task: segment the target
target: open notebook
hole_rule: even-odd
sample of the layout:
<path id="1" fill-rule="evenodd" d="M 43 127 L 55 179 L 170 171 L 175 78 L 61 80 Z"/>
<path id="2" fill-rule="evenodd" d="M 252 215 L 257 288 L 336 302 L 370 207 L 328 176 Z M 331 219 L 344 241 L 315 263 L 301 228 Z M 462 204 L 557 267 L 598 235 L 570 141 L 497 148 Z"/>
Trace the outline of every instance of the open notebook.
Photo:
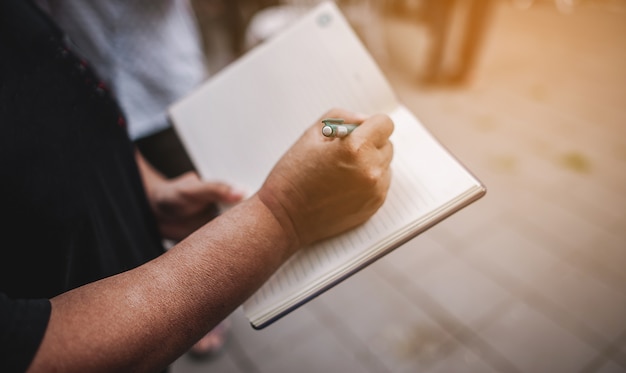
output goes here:
<path id="1" fill-rule="evenodd" d="M 310 300 L 445 218 L 484 195 L 486 189 L 428 131 L 411 112 L 398 101 L 385 77 L 333 2 L 326 2 L 316 7 L 283 32 L 253 49 L 170 108 L 170 117 L 201 176 L 211 180 L 223 180 L 253 193 L 261 186 L 272 167 L 308 126 L 318 119 L 330 108 L 339 107 L 368 114 L 385 112 L 394 120 L 395 129 L 391 139 L 394 145 L 393 178 L 387 199 L 379 211 L 364 224 L 342 235 L 317 243 L 298 252 L 244 304 L 244 312 L 254 328 L 263 328 Z"/>

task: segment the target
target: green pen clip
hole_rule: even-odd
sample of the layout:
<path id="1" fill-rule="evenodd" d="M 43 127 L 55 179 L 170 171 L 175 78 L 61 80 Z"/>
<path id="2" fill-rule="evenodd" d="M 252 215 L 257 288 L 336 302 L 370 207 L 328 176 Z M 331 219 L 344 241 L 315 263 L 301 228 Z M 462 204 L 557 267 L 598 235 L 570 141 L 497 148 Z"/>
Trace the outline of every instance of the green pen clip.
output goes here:
<path id="1" fill-rule="evenodd" d="M 340 118 L 327 118 L 321 121 L 325 124 L 322 128 L 322 134 L 326 137 L 345 137 L 354 130 L 358 126 L 355 124 L 345 124 L 344 119 Z"/>

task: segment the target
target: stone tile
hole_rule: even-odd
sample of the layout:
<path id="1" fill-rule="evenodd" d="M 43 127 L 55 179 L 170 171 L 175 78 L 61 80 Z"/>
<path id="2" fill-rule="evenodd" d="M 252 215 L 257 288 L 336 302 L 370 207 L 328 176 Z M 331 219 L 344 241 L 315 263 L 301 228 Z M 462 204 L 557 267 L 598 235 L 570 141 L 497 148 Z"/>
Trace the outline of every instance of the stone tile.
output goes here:
<path id="1" fill-rule="evenodd" d="M 584 272 L 591 277 L 624 296 L 626 296 L 626 272 L 623 266 L 619 266 L 620 260 L 615 258 L 615 253 L 610 251 L 607 247 L 598 242 L 597 244 L 592 244 L 578 248 L 572 248 L 570 252 L 559 254 L 563 260 L 573 267 L 578 269 Z"/>
<path id="2" fill-rule="evenodd" d="M 337 371 L 340 372 L 368 372 L 369 368 L 365 365 L 354 356 L 351 346 L 342 344 L 337 341 L 330 332 L 322 332 L 318 329 L 302 334 L 300 339 L 295 343 L 284 345 L 281 353 L 270 357 L 266 356 L 256 362 L 260 372 L 273 373 L 286 372 L 284 373 L 296 372 L 311 373 Z"/>
<path id="3" fill-rule="evenodd" d="M 196 373 L 207 372 L 207 370 L 218 373 L 249 373 L 238 368 L 236 361 L 233 357 L 226 353 L 219 356 L 205 360 L 198 360 L 186 355 L 182 356 L 174 363 L 170 366 L 169 373 Z"/>
<path id="4" fill-rule="evenodd" d="M 605 126 L 599 125 L 589 125 L 591 121 L 580 118 L 576 111 L 577 107 L 569 110 L 559 110 L 544 102 L 530 100 L 513 92 L 509 89 L 500 88 L 491 91 L 491 96 L 487 98 L 491 104 L 498 102 L 507 108 L 510 120 L 528 124 L 524 126 L 517 125 L 513 128 L 526 138 L 526 142 L 532 146 L 527 150 L 532 150 L 535 154 L 543 156 L 561 171 L 567 171 L 583 177 L 594 176 L 597 181 L 597 176 L 601 176 L 613 161 L 612 153 L 606 150 L 615 147 L 623 146 L 623 141 L 618 137 L 612 136 Z M 573 153 L 587 158 L 578 158 L 586 164 L 576 164 L 564 162 L 563 155 Z M 616 180 L 624 180 L 619 175 Z M 539 122 L 542 125 L 532 125 Z"/>
<path id="5" fill-rule="evenodd" d="M 525 216 L 516 217 L 518 229 L 526 235 L 533 237 L 539 242 L 543 241 L 541 248 L 551 255 L 585 272 L 591 276 L 626 295 L 626 267 L 621 263 L 626 263 L 626 238 L 623 233 L 613 233 L 603 228 L 592 230 L 582 228 L 573 228 L 572 236 L 576 235 L 577 239 L 570 239 L 567 233 L 557 231 L 566 229 L 568 219 L 572 221 L 567 213 L 563 218 L 558 212 L 552 215 L 554 222 L 550 225 L 540 225 Z M 541 198 L 521 196 L 520 204 L 526 204 L 541 203 Z M 556 210 L 561 212 L 565 211 L 562 206 L 557 206 Z M 576 233 L 577 229 L 584 231 Z"/>
<path id="6" fill-rule="evenodd" d="M 386 320 L 395 316 L 395 310 L 392 302 L 399 299 L 390 286 L 379 279 L 372 266 L 361 271 L 323 294 L 311 303 L 314 312 L 319 303 L 338 320 L 346 321 L 345 326 L 363 327 L 355 334 L 370 333 L 376 329 L 379 323 L 372 320 Z"/>
<path id="7" fill-rule="evenodd" d="M 582 139 L 581 142 L 586 145 L 587 153 L 589 157 L 588 161 L 589 165 L 589 171 L 588 176 L 599 183 L 615 191 L 623 190 L 626 185 L 626 173 L 620 172 L 615 172 L 615 170 L 622 168 L 626 162 L 621 155 L 615 153 L 611 148 L 619 149 L 623 149 L 625 144 L 621 139 L 623 135 L 623 133 L 612 136 L 612 139 L 620 139 L 620 143 L 606 142 L 602 142 L 595 144 L 589 144 L 588 139 Z"/>
<path id="8" fill-rule="evenodd" d="M 612 361 L 607 361 L 601 368 L 596 371 L 596 373 L 626 373 L 626 368 L 619 365 Z"/>
<path id="9" fill-rule="evenodd" d="M 262 362 L 269 358 L 273 359 L 283 355 L 285 350 L 289 350 L 292 345 L 300 343 L 307 338 L 309 334 L 321 331 L 322 326 L 310 308 L 305 306 L 298 309 L 265 328 L 261 330 L 254 330 L 244 316 L 242 309 L 238 309 L 232 316 L 232 336 L 237 342 L 246 358 L 254 362 Z M 267 342 L 272 340 L 272 344 Z"/>
<path id="10" fill-rule="evenodd" d="M 509 226 L 493 232 L 479 240 L 472 242 L 466 256 L 475 267 L 480 268 L 484 271 L 492 268 L 508 277 L 512 277 L 515 281 L 529 286 L 533 284 L 533 279 L 551 270 L 559 260 L 542 249 L 543 242 Z M 513 293 L 514 297 L 521 294 Z M 501 284 L 506 287 L 510 284 Z"/>
<path id="11" fill-rule="evenodd" d="M 505 212 L 505 216 L 502 218 L 506 218 L 509 225 L 520 226 L 519 220 L 525 221 L 532 220 L 532 217 L 536 215 L 541 214 L 544 207 L 546 198 L 541 192 L 546 190 L 533 187 L 527 187 L 523 187 L 509 190 L 509 198 L 502 202 L 502 207 Z"/>
<path id="12" fill-rule="evenodd" d="M 233 327 L 231 335 L 232 342 L 227 345 L 226 353 L 237 361 L 238 367 L 243 372 L 316 372 L 337 369 L 344 371 L 353 371 L 368 372 L 368 368 L 357 358 L 351 345 L 338 340 L 331 325 L 327 326 L 316 317 L 313 308 L 307 305 L 288 315 L 262 330 L 252 329 L 241 310 L 237 310 L 231 318 L 233 322 Z M 210 361 L 204 366 L 216 369 Z"/>
<path id="13" fill-rule="evenodd" d="M 623 192 L 624 188 L 613 188 L 592 178 L 587 178 L 564 190 L 559 200 L 562 204 L 564 199 L 578 211 L 596 221 L 603 222 L 603 226 L 607 225 L 613 228 L 616 232 L 622 231 L 626 224 L 626 196 Z"/>
<path id="14" fill-rule="evenodd" d="M 372 340 L 372 336 L 383 330 L 386 323 L 395 324 L 400 320 L 412 320 L 415 310 L 411 303 L 402 297 L 395 289 L 403 284 L 390 284 L 380 278 L 376 273 L 376 269 L 371 267 L 357 274 L 329 291 L 314 301 L 322 304 L 337 320 L 341 320 L 344 326 L 350 328 L 355 335 L 361 337 L 365 340 Z"/>
<path id="15" fill-rule="evenodd" d="M 502 286 L 469 265 L 455 257 L 451 257 L 447 262 L 431 271 L 415 282 L 421 289 L 448 312 L 465 325 L 475 330 L 481 326 L 480 322 L 488 312 L 505 301 L 512 300 L 512 296 Z"/>
<path id="16" fill-rule="evenodd" d="M 424 233 L 389 254 L 378 262 L 373 266 L 387 266 L 404 274 L 409 279 L 414 279 L 419 278 L 441 265 L 450 259 L 451 255 L 431 234 Z"/>
<path id="17" fill-rule="evenodd" d="M 518 210 L 516 210 L 517 216 L 528 224 L 543 232 L 547 235 L 558 241 L 564 247 L 576 246 L 586 242 L 593 242 L 595 238 L 610 233 L 602 227 L 602 222 L 592 221 L 565 206 L 560 206 L 544 196 L 539 209 L 536 205 L 528 205 L 520 204 Z"/>
<path id="18" fill-rule="evenodd" d="M 459 373 L 495 373 L 499 371 L 490 366 L 477 354 L 473 351 L 463 346 L 457 346 L 451 354 L 433 364 L 433 366 L 424 373 Z"/>
<path id="19" fill-rule="evenodd" d="M 508 290 L 512 296 L 528 304 L 591 346 L 602 349 L 610 341 L 605 333 L 613 333 L 610 327 L 617 328 L 621 320 L 620 316 L 622 307 L 611 302 L 619 302 L 623 294 L 592 277 L 585 271 L 573 267 L 559 258 L 552 255 L 541 246 L 542 240 L 526 233 L 521 245 L 514 239 L 509 239 L 510 243 L 506 246 L 502 239 L 476 243 L 481 247 L 464 252 L 463 259 Z M 610 308 L 602 311 L 605 317 L 589 320 L 588 313 L 579 309 L 573 310 L 569 309 L 581 295 L 574 286 L 567 302 L 564 301 L 565 295 L 552 296 L 554 290 L 545 291 L 559 274 L 560 268 L 567 268 L 573 271 L 578 271 L 584 275 L 584 281 L 590 281 L 590 285 L 586 283 L 580 286 L 595 287 L 604 290 L 599 294 L 595 294 L 591 297 L 603 297 L 605 305 L 611 304 Z M 617 294 L 618 298 L 613 299 L 606 294 Z M 504 237 L 504 232 L 499 232 L 500 237 Z"/>
<path id="20" fill-rule="evenodd" d="M 626 368 L 626 343 L 624 340 L 624 335 L 626 335 L 626 330 L 624 330 L 621 340 L 622 340 L 622 345 L 615 350 L 610 356 L 614 363 L 618 364 L 619 365 L 624 368 Z"/>
<path id="21" fill-rule="evenodd" d="M 522 372 L 535 373 L 574 372 L 595 356 L 597 351 L 589 347 L 567 331 L 557 325 L 551 320 L 525 305 L 520 303 L 487 327 L 479 335 L 492 346 L 499 351 Z"/>
<path id="22" fill-rule="evenodd" d="M 374 356 L 389 372 L 421 371 L 446 355 L 453 341 L 448 333 L 433 321 L 418 307 L 395 289 L 400 284 L 392 284 L 376 275 L 374 270 L 360 273 L 356 279 L 347 281 L 316 300 L 316 306 L 321 307 L 331 315 L 327 317 L 359 341 L 355 345 L 367 349 L 367 354 Z"/>
<path id="23" fill-rule="evenodd" d="M 458 345 L 451 336 L 440 327 L 432 322 L 424 315 L 415 314 L 413 321 L 407 321 L 397 320 L 393 323 L 386 323 L 382 329 L 377 333 L 374 340 L 370 342 L 370 350 L 385 366 L 389 372 L 400 373 L 422 371 L 429 371 L 430 367 L 437 365 L 448 360 L 450 355 L 457 349 Z"/>
<path id="24" fill-rule="evenodd" d="M 607 342 L 616 339 L 626 328 L 626 295 L 611 288 L 591 277 L 585 272 L 564 263 L 557 263 L 551 271 L 540 274 L 533 280 L 535 287 L 539 292 L 560 305 L 583 323 L 602 334 L 606 338 Z M 607 346 L 595 346 L 600 350 Z"/>
<path id="25" fill-rule="evenodd" d="M 441 362 L 442 366 L 459 363 L 458 356 L 454 357 L 455 351 L 462 350 L 466 356 L 474 355 L 479 357 L 479 365 L 483 362 L 498 371 L 504 371 L 515 373 L 511 364 L 489 345 L 483 342 L 468 344 L 467 341 L 477 341 L 478 335 L 458 319 L 443 305 L 422 289 L 418 283 L 408 283 L 398 289 L 401 293 L 434 322 L 443 333 L 439 335 L 438 339 L 440 347 L 436 348 L 434 354 L 432 346 L 427 349 L 435 359 L 431 360 L 432 365 L 437 365 Z M 408 325 L 410 328 L 403 331 L 400 327 L 392 328 L 396 335 L 404 336 L 404 340 L 419 340 L 432 341 L 431 335 L 437 335 L 433 330 L 419 326 L 414 328 Z M 488 322 L 487 318 L 493 317 L 500 314 L 507 307 L 501 307 L 505 304 L 500 304 L 489 311 L 488 317 L 482 317 L 480 324 L 484 327 Z M 396 273 L 381 273 L 381 276 L 391 283 L 396 283 L 399 279 Z M 432 367 L 428 364 L 424 366 L 420 364 L 415 366 L 407 365 L 414 370 L 407 371 L 426 371 Z M 448 334 L 452 338 L 444 338 Z"/>
<path id="26" fill-rule="evenodd" d="M 623 233 L 599 232 L 588 232 L 584 234 L 579 234 L 580 241 L 565 242 L 557 235 L 553 234 L 543 227 L 539 227 L 530 223 L 523 217 L 524 222 L 519 224 L 520 230 L 531 236 L 535 236 L 544 242 L 543 249 L 563 261 L 587 273 L 591 276 L 626 295 L 626 267 L 622 264 L 626 262 L 626 238 Z M 559 222 L 554 225 L 563 224 Z"/>
<path id="27" fill-rule="evenodd" d="M 616 273 L 620 274 L 622 278 L 626 275 L 626 253 L 626 229 L 619 233 L 604 234 L 594 237 L 592 242 L 590 242 L 587 246 L 588 253 L 605 266 Z"/>

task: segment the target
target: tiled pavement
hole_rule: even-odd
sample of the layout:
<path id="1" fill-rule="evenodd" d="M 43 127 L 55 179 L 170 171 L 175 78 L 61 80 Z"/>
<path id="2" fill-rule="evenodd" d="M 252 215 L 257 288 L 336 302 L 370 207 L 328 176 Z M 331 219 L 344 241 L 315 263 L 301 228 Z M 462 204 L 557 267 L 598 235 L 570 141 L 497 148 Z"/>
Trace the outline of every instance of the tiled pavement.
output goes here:
<path id="1" fill-rule="evenodd" d="M 626 372 L 626 6 L 622 0 L 582 4 L 573 14 L 559 14 L 549 1 L 521 11 L 503 2 L 495 13 L 480 65 L 470 85 L 459 88 L 423 89 L 391 64 L 386 70 L 400 97 L 443 142 L 488 186 L 487 196 L 267 329 L 255 332 L 237 310 L 232 316 L 233 330 L 223 354 L 201 363 L 185 355 L 172 366 L 172 373 L 211 372 L 438 372 L 609 373 Z"/>

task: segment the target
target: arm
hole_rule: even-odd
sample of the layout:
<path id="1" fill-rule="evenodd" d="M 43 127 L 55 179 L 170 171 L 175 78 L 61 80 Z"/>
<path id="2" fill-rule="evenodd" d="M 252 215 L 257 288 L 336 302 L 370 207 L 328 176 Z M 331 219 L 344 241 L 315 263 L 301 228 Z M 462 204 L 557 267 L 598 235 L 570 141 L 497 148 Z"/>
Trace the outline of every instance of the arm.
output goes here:
<path id="1" fill-rule="evenodd" d="M 209 223 L 160 257 L 136 269 L 85 286 L 52 299 L 52 312 L 47 331 L 32 366 L 33 370 L 55 367 L 64 372 L 107 371 L 151 371 L 166 366 L 187 350 L 191 345 L 244 301 L 295 249 L 294 240 L 277 222 L 269 209 L 257 198 L 253 197 Z"/>
<path id="2" fill-rule="evenodd" d="M 394 126 L 387 117 L 377 116 L 365 121 L 348 137 L 337 141 L 325 139 L 320 133 L 320 125 L 312 126 L 280 160 L 258 193 L 207 224 L 160 257 L 130 271 L 86 285 L 52 299 L 52 312 L 47 331 L 30 371 L 51 370 L 65 371 L 150 371 L 165 367 L 188 349 L 192 344 L 244 301 L 288 258 L 301 246 L 338 233 L 362 223 L 380 207 L 388 190 L 390 175 L 388 166 L 393 153 L 388 138 Z M 328 114 L 358 120 L 347 113 L 336 111 Z M 324 157 L 335 162 L 320 162 Z"/>

